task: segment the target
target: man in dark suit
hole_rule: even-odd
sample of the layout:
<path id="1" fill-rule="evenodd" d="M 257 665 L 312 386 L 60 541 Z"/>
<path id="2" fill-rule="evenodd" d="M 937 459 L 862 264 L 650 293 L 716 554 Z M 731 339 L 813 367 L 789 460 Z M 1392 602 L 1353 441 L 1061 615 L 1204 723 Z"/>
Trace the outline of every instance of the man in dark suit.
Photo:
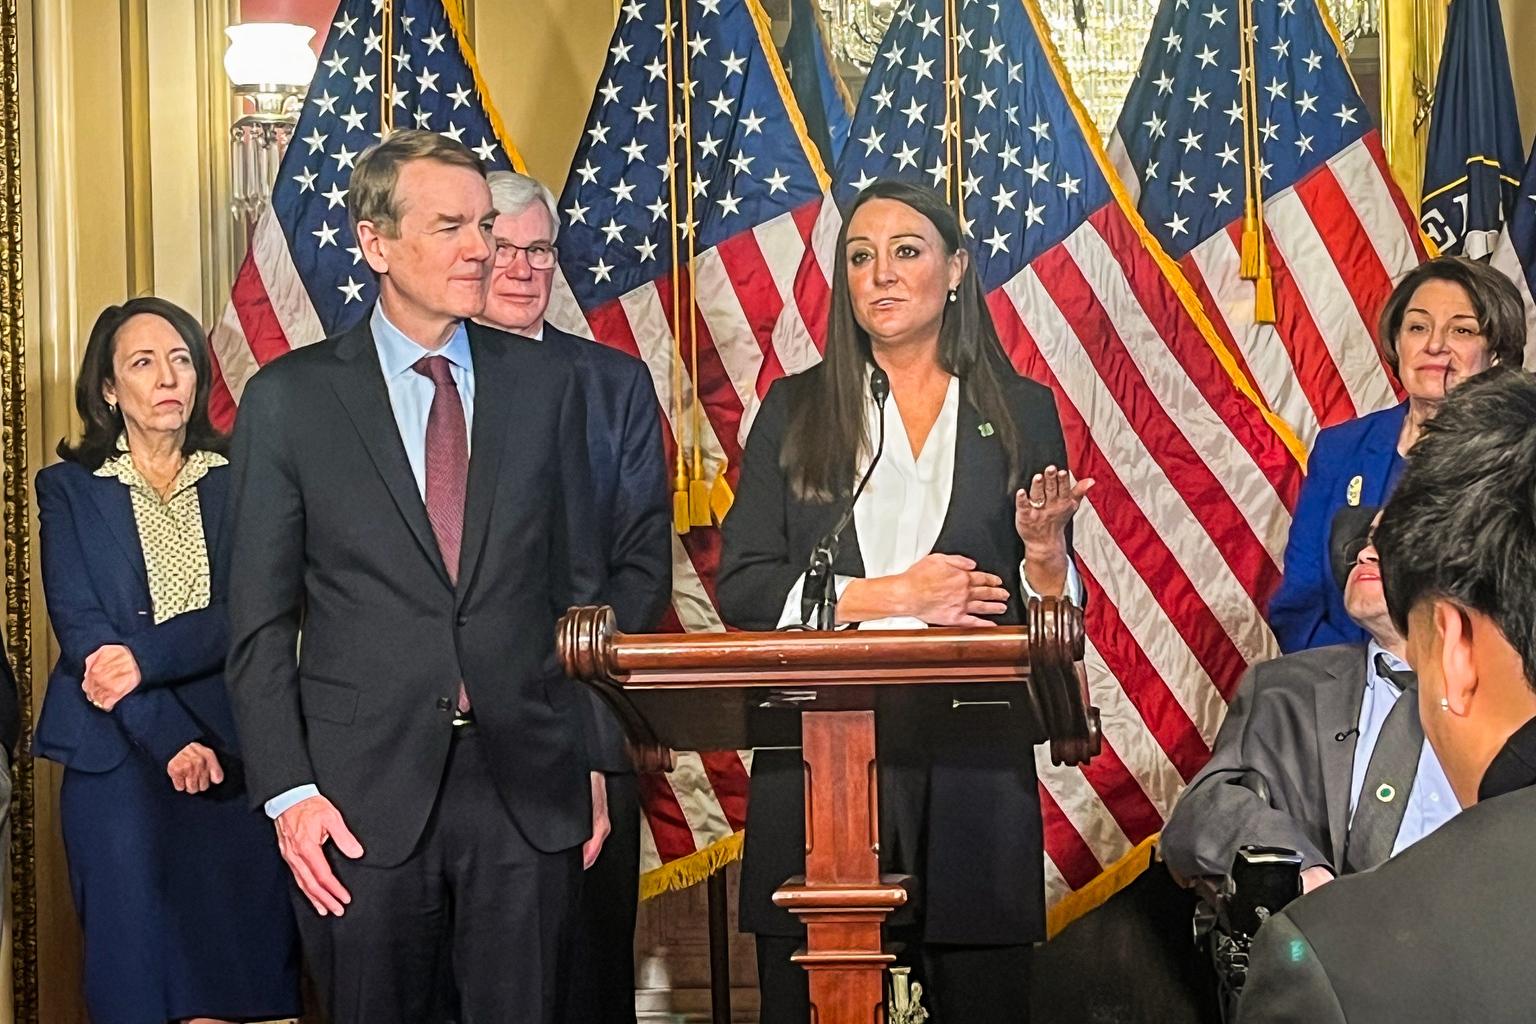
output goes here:
<path id="1" fill-rule="evenodd" d="M 1536 942 L 1536 887 L 1530 884 L 1530 852 L 1536 844 L 1536 377 L 1512 367 L 1491 369 L 1454 389 L 1409 455 L 1407 468 L 1376 532 L 1392 619 L 1407 639 L 1407 656 L 1417 673 L 1418 707 L 1424 730 L 1465 810 L 1437 831 L 1375 870 L 1344 878 L 1296 901 L 1266 922 L 1256 935 L 1239 1013 L 1241 1023 L 1371 1024 L 1464 1021 L 1486 1024 L 1531 1020 L 1536 1010 L 1536 972 L 1531 971 L 1530 950 Z"/>
<path id="2" fill-rule="evenodd" d="M 1162 833 L 1161 851 L 1172 871 L 1183 879 L 1227 875 L 1239 847 L 1247 844 L 1283 847 L 1301 852 L 1304 888 L 1309 891 L 1341 874 L 1372 867 L 1445 823 L 1460 807 L 1433 752 L 1415 730 L 1409 787 L 1395 787 L 1387 815 L 1367 814 L 1361 820 L 1377 836 L 1350 835 L 1351 821 L 1363 798 L 1370 807 L 1381 782 L 1369 779 L 1369 769 L 1387 731 L 1393 708 L 1404 696 L 1405 644 L 1387 612 L 1376 551 L 1368 536 L 1377 508 L 1361 506 L 1341 509 L 1332 532 L 1333 581 L 1352 620 L 1372 638 L 1368 644 L 1341 644 L 1299 652 L 1253 666 L 1243 679 L 1215 742 L 1212 758 L 1183 792 Z M 1410 702 L 1401 715 L 1416 714 Z"/>
<path id="3" fill-rule="evenodd" d="M 595 509 L 606 510 L 596 517 L 597 552 L 607 572 L 599 600 L 614 607 L 618 627 L 625 632 L 649 632 L 658 628 L 670 600 L 671 538 L 665 459 L 657 400 L 647 366 L 638 358 L 565 332 L 545 322 L 557 256 L 558 216 L 553 195 L 538 181 L 522 174 L 495 171 L 487 177 L 497 214 L 493 229 L 496 253 L 486 306 L 479 321 L 549 349 L 575 368 L 586 400 L 586 428 Z M 635 1018 L 633 939 L 638 899 L 640 809 L 636 781 L 616 717 L 591 695 L 595 766 L 604 772 L 612 833 L 585 874 L 576 921 L 567 1011 L 570 1020 L 589 1024 L 632 1024 Z"/>
<path id="4" fill-rule="evenodd" d="M 379 304 L 355 328 L 279 359 L 256 375 L 245 390 L 235 439 L 229 683 L 247 755 L 248 786 L 276 821 L 280 847 L 293 873 L 308 961 L 334 1023 L 415 1024 L 455 1013 L 440 1003 L 442 977 L 452 975 L 458 1020 L 559 1020 L 557 979 L 585 844 L 606 834 L 601 773 L 588 773 L 579 692 L 558 676 L 552 650 L 556 618 L 572 603 L 590 603 L 599 578 L 586 511 L 591 502 L 581 395 L 572 368 L 549 352 L 468 321 L 482 309 L 493 256 L 491 201 L 480 164 L 465 147 L 429 131 L 400 131 L 360 157 L 346 199 L 362 255 L 379 278 Z"/>

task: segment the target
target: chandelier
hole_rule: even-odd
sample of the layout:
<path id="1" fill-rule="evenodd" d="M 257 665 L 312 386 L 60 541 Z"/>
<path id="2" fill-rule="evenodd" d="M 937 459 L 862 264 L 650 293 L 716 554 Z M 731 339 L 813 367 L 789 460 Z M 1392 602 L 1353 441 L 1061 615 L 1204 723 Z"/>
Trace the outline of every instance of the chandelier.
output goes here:
<path id="1" fill-rule="evenodd" d="M 1159 0 L 1038 0 L 1038 5 L 1050 29 L 1053 40 L 1072 79 L 1073 88 L 1105 138 L 1110 134 L 1137 70 L 1159 5 Z M 873 61 L 883 34 L 904 0 L 819 0 L 832 53 L 843 66 L 855 96 Z M 1326 0 L 1326 7 L 1339 30 L 1347 51 L 1354 39 L 1377 35 L 1377 0 Z"/>

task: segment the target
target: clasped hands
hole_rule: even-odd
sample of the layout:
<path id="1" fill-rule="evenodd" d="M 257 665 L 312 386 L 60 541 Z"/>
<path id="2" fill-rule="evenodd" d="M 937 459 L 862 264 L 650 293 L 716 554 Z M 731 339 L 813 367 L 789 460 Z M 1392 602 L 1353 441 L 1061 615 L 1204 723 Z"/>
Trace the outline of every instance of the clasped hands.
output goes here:
<path id="1" fill-rule="evenodd" d="M 88 701 L 95 707 L 109 713 L 120 700 L 139 686 L 142 680 L 136 660 L 130 649 L 120 644 L 109 644 L 99 647 L 84 659 L 85 671 L 81 686 Z"/>
<path id="2" fill-rule="evenodd" d="M 1006 613 L 1009 593 L 1001 577 L 978 568 L 975 560 L 962 555 L 930 553 L 903 572 L 883 579 L 854 581 L 845 592 L 837 613 L 844 622 L 891 616 L 909 616 L 935 626 L 985 627 L 996 624 L 985 617 Z M 1025 548 L 1029 587 L 1039 594 L 1060 594 L 1066 585 L 1068 560 L 1066 529 L 1094 480 L 1072 481 L 1070 471 L 1051 466 L 1033 477 L 1029 487 L 1018 490 L 1015 496 L 1015 528 Z"/>

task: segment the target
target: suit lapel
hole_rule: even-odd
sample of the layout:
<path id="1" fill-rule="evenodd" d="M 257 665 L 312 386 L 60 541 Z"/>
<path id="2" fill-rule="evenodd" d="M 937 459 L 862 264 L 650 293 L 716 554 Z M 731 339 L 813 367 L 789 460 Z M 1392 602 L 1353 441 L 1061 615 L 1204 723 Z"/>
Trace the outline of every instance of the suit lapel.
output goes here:
<path id="1" fill-rule="evenodd" d="M 476 382 L 476 395 L 458 581 L 458 596 L 461 602 L 472 580 L 484 547 L 512 410 L 527 400 L 520 392 L 526 384 L 512 369 L 508 341 L 486 331 L 477 324 L 469 323 L 468 332 Z"/>
<path id="2" fill-rule="evenodd" d="M 1372 428 L 1362 440 L 1361 451 L 1357 464 L 1363 471 L 1361 503 L 1379 505 L 1384 503 L 1389 495 L 1390 485 L 1394 482 L 1394 469 L 1398 461 L 1397 446 L 1407 408 L 1406 402 L 1393 411 L 1397 415 L 1382 415 L 1372 424 Z"/>
<path id="3" fill-rule="evenodd" d="M 365 318 L 344 335 L 338 342 L 337 355 L 346 365 L 333 381 L 333 387 L 353 422 L 362 442 L 405 522 L 446 585 L 452 586 L 405 451 L 373 342 L 369 319 Z"/>
<path id="4" fill-rule="evenodd" d="M 1358 646 L 1351 645 L 1328 669 L 1331 678 L 1314 687 L 1317 738 L 1334 866 L 1341 866 L 1348 827 L 1350 789 L 1361 696 L 1361 686 L 1355 685 L 1364 669 L 1364 655 Z M 1343 741 L 1335 738 L 1343 733 Z"/>
<path id="5" fill-rule="evenodd" d="M 992 493 L 995 487 L 988 485 L 988 475 L 997 472 L 993 455 L 1000 447 L 995 432 L 983 436 L 981 416 L 968 400 L 967 388 L 962 380 L 959 389 L 953 473 L 949 501 L 943 524 L 935 540 L 933 551 L 948 552 L 955 550 L 957 545 L 951 533 L 967 523 L 990 521 L 991 516 L 961 506 L 967 501 Z"/>
<path id="6" fill-rule="evenodd" d="M 148 594 L 148 582 L 142 546 L 134 517 L 128 488 L 115 477 L 93 477 L 90 492 L 98 511 L 144 589 Z"/>

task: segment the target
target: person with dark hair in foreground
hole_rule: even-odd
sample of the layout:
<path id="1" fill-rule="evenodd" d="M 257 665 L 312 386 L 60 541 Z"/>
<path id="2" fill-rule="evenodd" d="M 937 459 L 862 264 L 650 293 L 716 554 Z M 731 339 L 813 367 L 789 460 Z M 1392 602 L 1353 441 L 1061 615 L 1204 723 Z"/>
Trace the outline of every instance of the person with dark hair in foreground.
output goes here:
<path id="1" fill-rule="evenodd" d="M 95 1024 L 260 1019 L 291 1016 L 299 1009 L 297 940 L 283 867 L 269 823 L 249 806 L 223 668 L 230 643 L 225 598 L 228 577 L 217 554 L 225 532 L 229 480 L 224 439 L 211 425 L 207 410 L 212 374 L 204 330 L 189 313 L 162 299 L 142 296 L 103 311 L 92 331 L 76 386 L 76 406 L 85 428 L 80 442 L 58 446 L 63 462 L 43 469 L 36 478 L 43 578 L 49 615 L 60 648 L 34 738 L 34 754 L 64 765 L 59 809 L 72 889 L 83 932 L 85 995 Z"/>
<path id="2" fill-rule="evenodd" d="M 1013 371 L 996 334 L 954 213 L 935 191 L 905 183 L 879 182 L 862 191 L 849 209 L 837 247 L 824 362 L 773 384 L 758 414 L 744 457 L 737 500 L 725 521 L 718 591 L 724 619 L 746 629 L 769 629 L 801 622 L 806 563 L 818 541 L 837 522 L 871 463 L 883 425 L 884 452 L 860 497 L 835 562 L 836 622 L 867 629 L 1018 624 L 1029 595 L 1082 597 L 1071 554 L 1069 521 L 1092 480 L 1072 482 L 1052 393 Z M 1030 944 L 1044 938 L 1042 829 L 1030 725 L 1021 708 L 967 705 L 927 696 L 922 706 L 878 711 L 882 867 L 919 878 L 917 921 L 906 926 L 907 955 L 922 972 L 935 1019 L 976 1024 L 1027 1021 Z M 798 751 L 774 748 L 755 753 L 742 879 L 741 927 L 756 933 L 764 1023 L 804 1022 L 809 1016 L 806 973 L 789 958 L 803 941 L 803 926 L 772 903 L 771 892 L 804 865 L 802 765 Z M 875 367 L 889 377 L 889 399 L 870 390 Z"/>
<path id="3" fill-rule="evenodd" d="M 1389 297 L 1379 319 L 1378 342 L 1408 397 L 1402 403 L 1331 426 L 1319 432 L 1309 458 L 1285 551 L 1283 579 L 1268 608 L 1268 620 L 1284 653 L 1341 643 L 1366 642 L 1367 636 L 1345 611 L 1338 588 L 1332 584 L 1328 553 L 1329 529 L 1338 508 L 1385 504 L 1402 469 L 1403 460 L 1452 387 L 1495 365 L 1520 366 L 1525 346 L 1524 310 L 1520 296 L 1508 278 L 1486 264 L 1453 255 L 1431 260 L 1405 275 Z"/>
<path id="4" fill-rule="evenodd" d="M 1536 976 L 1529 953 L 1536 941 L 1536 887 L 1530 883 L 1529 857 L 1536 840 L 1536 377 L 1515 368 L 1498 368 L 1458 388 L 1424 430 L 1376 534 L 1392 619 L 1407 638 L 1408 659 L 1416 671 L 1422 726 L 1465 810 L 1430 836 L 1372 872 L 1341 879 L 1289 906 L 1262 926 L 1255 940 L 1239 1015 L 1242 1024 L 1280 1024 L 1530 1021 L 1536 1002 Z"/>

